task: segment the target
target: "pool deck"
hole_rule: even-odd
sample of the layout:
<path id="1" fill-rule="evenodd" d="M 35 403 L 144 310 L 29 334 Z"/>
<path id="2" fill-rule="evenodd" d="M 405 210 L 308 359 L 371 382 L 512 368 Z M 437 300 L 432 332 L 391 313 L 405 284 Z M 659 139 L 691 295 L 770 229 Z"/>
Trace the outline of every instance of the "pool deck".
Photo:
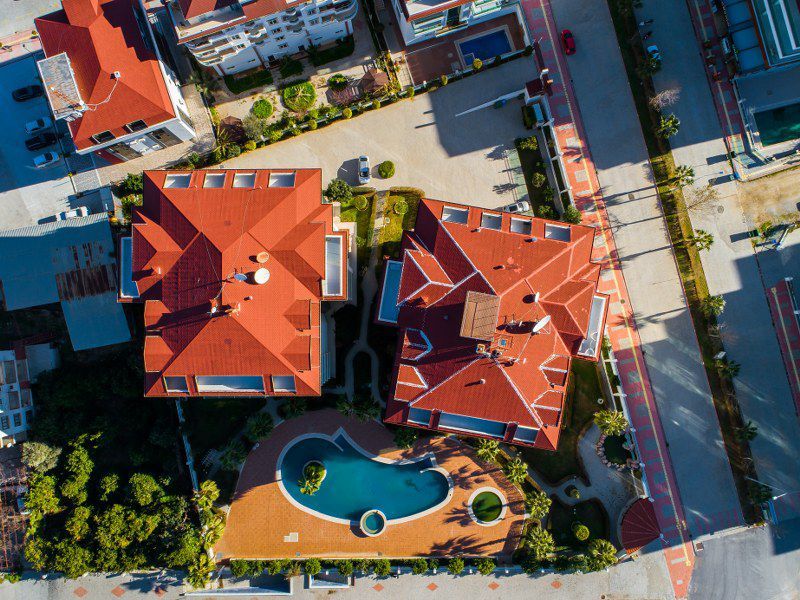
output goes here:
<path id="1" fill-rule="evenodd" d="M 524 521 L 524 504 L 522 494 L 507 481 L 498 467 L 479 462 L 473 450 L 452 438 L 438 437 L 421 440 L 411 450 L 399 450 L 394 446 L 391 433 L 376 421 L 365 423 L 345 417 L 333 409 L 323 409 L 277 425 L 270 438 L 252 450 L 243 467 L 229 512 L 225 533 L 214 549 L 218 560 L 322 557 L 337 558 L 345 557 L 396 558 L 440 555 L 495 556 L 501 560 L 509 558 L 518 545 Z M 341 426 L 364 450 L 393 460 L 415 458 L 432 451 L 439 466 L 450 474 L 455 488 L 450 502 L 434 512 L 406 522 L 391 525 L 379 537 L 367 537 L 356 526 L 340 524 L 316 517 L 296 507 L 287 500 L 276 480 L 276 466 L 282 449 L 296 437 L 308 433 L 334 434 Z M 488 527 L 476 524 L 468 514 L 467 503 L 474 490 L 487 486 L 499 489 L 508 500 L 507 510 L 499 523 Z"/>

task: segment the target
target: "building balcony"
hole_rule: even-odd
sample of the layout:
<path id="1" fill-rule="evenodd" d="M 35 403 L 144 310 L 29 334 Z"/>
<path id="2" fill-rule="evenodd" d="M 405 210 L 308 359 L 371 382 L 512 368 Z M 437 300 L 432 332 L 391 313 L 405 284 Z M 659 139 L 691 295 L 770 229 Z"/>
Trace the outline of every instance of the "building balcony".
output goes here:
<path id="1" fill-rule="evenodd" d="M 334 12 L 336 20 L 341 22 L 348 21 L 354 18 L 358 11 L 358 5 L 357 0 L 350 0 L 347 2 L 341 3 L 337 5 L 334 5 Z"/>
<path id="2" fill-rule="evenodd" d="M 296 25 L 292 25 L 286 28 L 291 33 L 299 33 L 304 31 L 305 27 L 303 23 L 297 23 Z"/>

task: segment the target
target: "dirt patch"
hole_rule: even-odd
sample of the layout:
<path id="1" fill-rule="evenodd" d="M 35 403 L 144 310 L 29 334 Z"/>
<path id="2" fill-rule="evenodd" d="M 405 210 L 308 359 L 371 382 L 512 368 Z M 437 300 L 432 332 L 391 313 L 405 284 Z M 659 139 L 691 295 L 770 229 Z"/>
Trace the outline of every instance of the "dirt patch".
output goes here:
<path id="1" fill-rule="evenodd" d="M 800 168 L 796 168 L 745 183 L 741 183 L 738 188 L 739 197 L 743 211 L 753 222 L 758 223 L 767 220 L 773 220 L 777 217 L 791 213 L 797 214 L 800 207 Z"/>

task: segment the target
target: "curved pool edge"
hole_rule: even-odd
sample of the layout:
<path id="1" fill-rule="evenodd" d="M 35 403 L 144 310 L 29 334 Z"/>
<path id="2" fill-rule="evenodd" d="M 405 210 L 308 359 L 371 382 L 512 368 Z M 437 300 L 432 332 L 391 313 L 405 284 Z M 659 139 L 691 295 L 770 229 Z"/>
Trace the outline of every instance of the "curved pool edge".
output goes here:
<path id="1" fill-rule="evenodd" d="M 447 505 L 452 499 L 454 492 L 454 483 L 449 473 L 437 464 L 434 452 L 428 452 L 422 456 L 411 459 L 404 458 L 393 460 L 368 452 L 350 436 L 344 428 L 340 426 L 333 435 L 311 432 L 302 434 L 294 438 L 283 447 L 276 461 L 276 481 L 283 496 L 294 507 L 306 513 L 327 521 L 350 526 L 359 526 L 359 521 L 334 517 L 310 508 L 297 501 L 284 486 L 282 474 L 282 467 L 284 458 L 289 449 L 303 440 L 314 438 L 322 439 L 331 442 L 336 448 L 342 448 L 335 440 L 340 434 L 358 452 L 367 458 L 374 461 L 392 465 L 407 465 L 422 461 L 429 458 L 433 466 L 420 470 L 421 473 L 430 470 L 436 470 L 445 477 L 448 485 L 448 492 L 442 501 L 430 508 L 415 514 L 396 519 L 386 520 L 386 526 L 404 523 L 432 514 Z"/>

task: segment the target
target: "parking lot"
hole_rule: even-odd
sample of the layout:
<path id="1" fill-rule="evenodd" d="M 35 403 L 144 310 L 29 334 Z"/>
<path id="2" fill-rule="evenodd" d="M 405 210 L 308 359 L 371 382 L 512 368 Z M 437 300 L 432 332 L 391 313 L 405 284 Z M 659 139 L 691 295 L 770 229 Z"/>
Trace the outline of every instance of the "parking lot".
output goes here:
<path id="1" fill-rule="evenodd" d="M 413 186 L 423 189 L 429 197 L 491 208 L 496 208 L 515 201 L 526 192 L 514 182 L 515 168 L 507 159 L 515 138 L 531 134 L 523 126 L 519 101 L 511 101 L 500 109 L 489 107 L 458 117 L 461 112 L 491 101 L 500 95 L 523 89 L 525 82 L 535 76 L 536 70 L 531 58 L 521 58 L 497 68 L 459 82 L 452 83 L 437 91 L 406 100 L 292 139 L 248 153 L 226 162 L 225 167 L 237 168 L 322 167 L 325 182 L 336 176 L 357 185 L 357 156 L 367 154 L 372 164 L 372 186 L 383 189 L 393 186 Z M 377 177 L 377 165 L 384 160 L 394 161 L 397 175 L 387 181 Z"/>
<path id="2" fill-rule="evenodd" d="M 51 166 L 40 169 L 33 167 L 34 157 L 48 150 L 60 151 L 59 146 L 29 152 L 24 143 L 28 136 L 25 131 L 25 123 L 50 114 L 46 99 L 42 97 L 22 102 L 13 101 L 11 91 L 25 85 L 37 83 L 36 56 L 27 58 L 4 64 L 0 68 L 0 112 L 4 122 L 0 130 L 0 229 L 10 229 L 52 220 L 56 213 L 66 210 L 75 204 L 73 187 L 67 175 L 67 168 L 63 160 Z"/>

